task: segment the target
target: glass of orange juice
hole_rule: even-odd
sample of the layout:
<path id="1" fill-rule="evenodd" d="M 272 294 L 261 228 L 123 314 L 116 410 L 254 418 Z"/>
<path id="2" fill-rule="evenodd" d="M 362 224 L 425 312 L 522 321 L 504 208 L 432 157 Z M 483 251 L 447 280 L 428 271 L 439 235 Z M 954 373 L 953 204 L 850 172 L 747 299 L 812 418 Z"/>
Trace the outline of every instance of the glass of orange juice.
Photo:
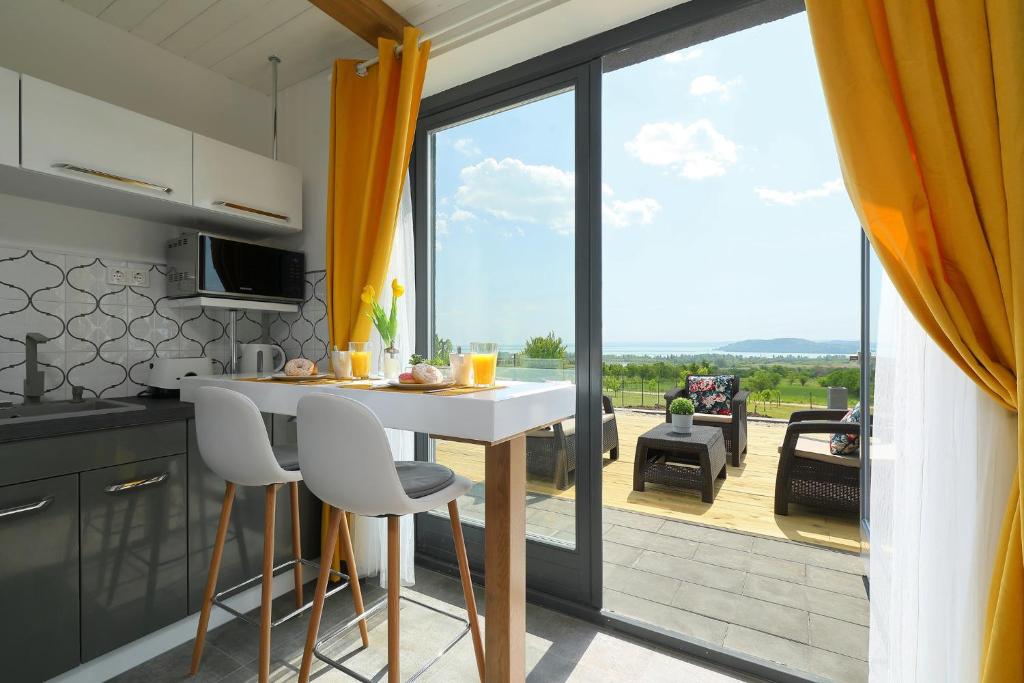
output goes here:
<path id="1" fill-rule="evenodd" d="M 351 364 L 352 376 L 356 378 L 363 379 L 369 378 L 371 374 L 371 350 L 369 342 L 349 342 L 349 356 Z"/>
<path id="2" fill-rule="evenodd" d="M 489 387 L 495 385 L 498 344 L 489 342 L 472 342 L 471 347 L 471 354 L 475 385 L 479 387 Z"/>

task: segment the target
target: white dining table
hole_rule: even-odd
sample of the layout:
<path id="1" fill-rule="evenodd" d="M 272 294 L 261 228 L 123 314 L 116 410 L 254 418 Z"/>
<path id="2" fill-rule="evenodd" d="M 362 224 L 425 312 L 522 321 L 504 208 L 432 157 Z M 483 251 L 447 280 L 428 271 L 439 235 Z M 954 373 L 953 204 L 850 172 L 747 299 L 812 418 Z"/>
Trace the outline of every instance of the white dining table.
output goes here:
<path id="1" fill-rule="evenodd" d="M 428 434 L 435 438 L 483 445 L 485 452 L 485 543 L 484 556 L 486 608 L 485 650 L 485 681 L 493 682 L 525 681 L 525 473 L 525 432 L 566 419 L 575 413 L 576 388 L 568 383 L 534 383 L 503 381 L 498 389 L 455 395 L 435 395 L 419 392 L 349 388 L 336 384 L 303 384 L 275 381 L 250 381 L 253 375 L 224 375 L 181 378 L 181 401 L 194 401 L 196 390 L 203 386 L 221 386 L 248 396 L 262 412 L 295 416 L 299 398 L 312 393 L 330 393 L 357 400 L 375 413 L 385 427 Z"/>

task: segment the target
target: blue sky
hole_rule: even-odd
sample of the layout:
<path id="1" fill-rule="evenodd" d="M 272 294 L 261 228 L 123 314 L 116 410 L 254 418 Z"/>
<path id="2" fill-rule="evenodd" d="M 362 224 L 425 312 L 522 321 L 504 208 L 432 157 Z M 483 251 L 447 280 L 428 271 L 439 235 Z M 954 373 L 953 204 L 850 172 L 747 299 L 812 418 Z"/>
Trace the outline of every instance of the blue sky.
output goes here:
<path id="1" fill-rule="evenodd" d="M 603 85 L 603 312 L 605 342 L 697 342 L 787 336 L 821 339 L 858 338 L 859 238 L 857 218 L 844 191 L 804 13 L 604 75 Z M 573 92 L 564 92 L 436 133 L 436 328 L 459 344 L 485 339 L 511 345 L 553 330 L 571 344 L 573 336 Z"/>

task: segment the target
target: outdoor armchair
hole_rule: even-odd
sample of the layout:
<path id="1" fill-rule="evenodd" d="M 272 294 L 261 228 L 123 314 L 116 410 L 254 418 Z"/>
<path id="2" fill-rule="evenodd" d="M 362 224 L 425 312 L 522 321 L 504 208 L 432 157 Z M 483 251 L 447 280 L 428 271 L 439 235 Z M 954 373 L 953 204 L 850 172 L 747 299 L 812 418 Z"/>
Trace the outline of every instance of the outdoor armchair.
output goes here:
<path id="1" fill-rule="evenodd" d="M 830 450 L 830 435 L 840 433 L 859 436 L 861 431 L 860 423 L 839 421 L 848 412 L 844 409 L 795 411 L 791 416 L 783 443 L 779 448 L 780 457 L 776 477 L 775 514 L 787 515 L 790 502 L 843 511 L 858 511 L 860 503 L 860 451 L 846 455 L 833 455 Z M 809 435 L 819 435 L 824 438 L 814 439 Z"/>
<path id="2" fill-rule="evenodd" d="M 527 470 L 529 474 L 550 480 L 557 489 L 564 490 L 570 486 L 570 474 L 575 471 L 577 458 L 575 418 L 571 418 L 548 427 L 534 430 L 526 433 L 526 448 Z M 602 396 L 603 413 L 602 418 L 602 454 L 609 451 L 611 460 L 617 460 L 619 456 L 619 440 L 614 408 L 610 397 Z"/>
<path id="3" fill-rule="evenodd" d="M 693 425 L 720 427 L 724 438 L 726 450 L 729 456 L 729 464 L 736 467 L 740 466 L 747 449 L 747 403 L 749 391 L 740 389 L 740 377 L 733 375 L 732 380 L 733 393 L 730 399 L 730 415 L 718 415 L 695 412 Z M 665 395 L 665 407 L 666 421 L 671 421 L 669 407 L 673 399 L 680 397 L 691 398 L 687 391 L 692 375 L 686 375 L 685 387 L 669 390 Z"/>

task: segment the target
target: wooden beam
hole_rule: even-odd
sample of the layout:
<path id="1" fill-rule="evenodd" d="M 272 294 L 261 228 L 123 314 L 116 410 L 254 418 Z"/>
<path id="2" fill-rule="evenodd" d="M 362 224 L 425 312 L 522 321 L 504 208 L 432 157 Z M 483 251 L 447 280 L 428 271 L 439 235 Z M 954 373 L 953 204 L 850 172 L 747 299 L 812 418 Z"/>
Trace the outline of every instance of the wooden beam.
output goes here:
<path id="1" fill-rule="evenodd" d="M 403 27 L 413 25 L 382 0 L 309 0 L 314 5 L 371 45 L 376 46 L 378 38 L 382 37 L 402 41 Z"/>

